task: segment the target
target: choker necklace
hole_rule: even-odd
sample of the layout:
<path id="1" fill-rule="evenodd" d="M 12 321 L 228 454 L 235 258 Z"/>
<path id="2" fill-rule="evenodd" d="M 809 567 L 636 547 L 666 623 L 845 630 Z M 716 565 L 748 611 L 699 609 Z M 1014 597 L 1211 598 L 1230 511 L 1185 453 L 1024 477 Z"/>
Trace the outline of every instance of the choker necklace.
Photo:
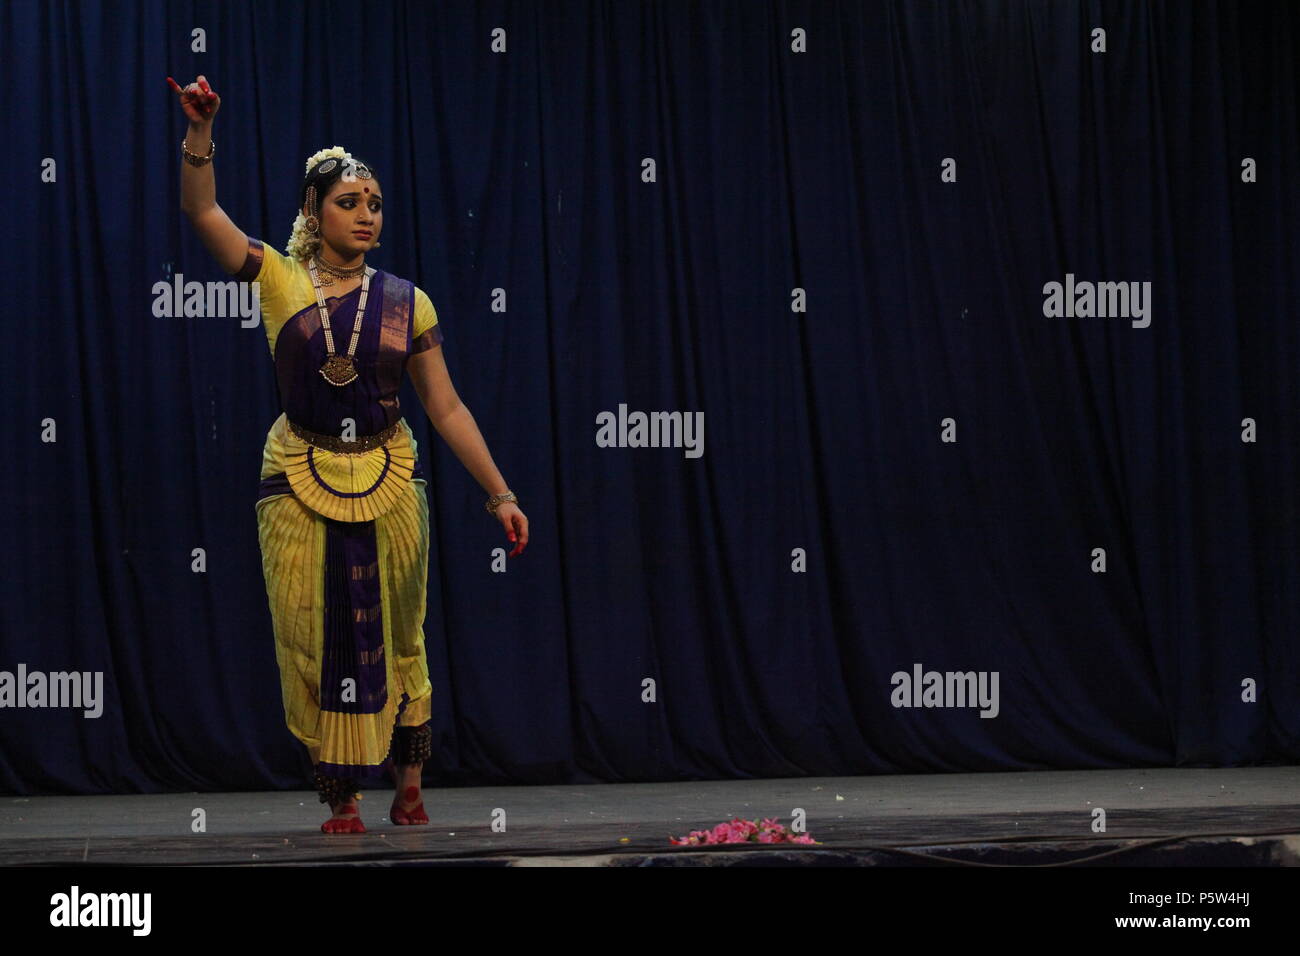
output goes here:
<path id="1" fill-rule="evenodd" d="M 324 333 L 328 358 L 318 372 L 332 385 L 341 386 L 354 382 L 358 376 L 353 358 L 358 344 L 367 301 L 371 278 L 376 270 L 370 267 L 364 267 L 360 299 L 357 306 L 355 323 L 347 355 L 336 354 L 328 313 L 321 290 L 321 282 L 314 259 L 309 269 L 317 299 L 321 323 Z"/>
<path id="2" fill-rule="evenodd" d="M 334 277 L 345 280 L 355 278 L 363 274 L 367 268 L 364 262 L 354 267 L 345 268 L 328 263 L 317 253 L 313 255 L 313 263 L 330 276 L 321 280 L 323 285 L 330 286 L 334 284 Z"/>

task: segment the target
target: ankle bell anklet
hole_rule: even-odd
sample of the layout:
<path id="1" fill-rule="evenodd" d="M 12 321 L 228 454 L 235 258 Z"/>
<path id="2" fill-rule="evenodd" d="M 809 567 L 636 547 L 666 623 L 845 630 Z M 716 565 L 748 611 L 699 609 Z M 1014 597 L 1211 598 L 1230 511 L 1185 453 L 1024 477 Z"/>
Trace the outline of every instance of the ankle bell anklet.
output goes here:
<path id="1" fill-rule="evenodd" d="M 320 802 L 332 805 L 337 803 L 350 802 L 356 797 L 357 786 L 356 781 L 352 778 L 341 778 L 328 776 L 317 770 L 315 774 L 315 785 L 320 795 Z"/>
<path id="2" fill-rule="evenodd" d="M 394 763 L 399 765 L 420 764 L 428 760 L 431 755 L 432 734 L 430 722 L 426 722 L 416 727 L 395 726 L 390 750 Z"/>

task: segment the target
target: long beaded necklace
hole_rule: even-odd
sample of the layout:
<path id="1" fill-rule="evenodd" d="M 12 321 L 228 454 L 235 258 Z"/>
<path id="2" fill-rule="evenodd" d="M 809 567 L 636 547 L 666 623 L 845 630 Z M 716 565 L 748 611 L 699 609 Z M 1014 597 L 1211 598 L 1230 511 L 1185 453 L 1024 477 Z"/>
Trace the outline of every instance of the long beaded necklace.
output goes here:
<path id="1" fill-rule="evenodd" d="M 342 386 L 350 383 L 359 377 L 355 367 L 354 356 L 358 343 L 368 296 L 370 280 L 376 270 L 370 266 L 365 267 L 350 346 L 346 355 L 336 355 L 332 332 L 315 261 L 310 262 L 309 269 L 317 299 L 321 322 L 325 338 L 328 358 L 319 371 L 326 381 L 335 386 Z"/>

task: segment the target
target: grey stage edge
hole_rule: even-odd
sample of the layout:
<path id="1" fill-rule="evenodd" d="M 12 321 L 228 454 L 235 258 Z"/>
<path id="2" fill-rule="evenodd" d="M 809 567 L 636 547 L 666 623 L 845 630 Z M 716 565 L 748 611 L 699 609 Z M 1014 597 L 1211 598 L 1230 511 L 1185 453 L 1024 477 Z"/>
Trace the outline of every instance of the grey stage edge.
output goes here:
<path id="1" fill-rule="evenodd" d="M 1300 766 L 1216 769 L 1159 769 L 903 775 L 600 785 L 424 789 L 430 826 L 396 827 L 386 819 L 392 789 L 365 789 L 360 807 L 367 834 L 326 835 L 318 827 L 327 814 L 314 792 L 278 792 L 0 798 L 0 864 L 280 865 L 338 863 L 358 865 L 655 865 L 771 863 L 853 865 L 914 865 L 916 854 L 1014 864 L 1090 857 L 1115 849 L 1113 865 L 1300 865 Z M 764 845 L 694 849 L 670 845 L 669 838 L 735 818 L 776 818 L 787 826 L 798 809 L 805 813 L 807 831 L 820 845 L 800 848 Z M 1105 832 L 1093 830 L 1098 808 L 1104 811 Z M 201 810 L 206 832 L 191 829 Z M 1187 836 L 1147 847 L 1146 840 Z M 493 818 L 505 821 L 504 833 L 493 829 Z"/>

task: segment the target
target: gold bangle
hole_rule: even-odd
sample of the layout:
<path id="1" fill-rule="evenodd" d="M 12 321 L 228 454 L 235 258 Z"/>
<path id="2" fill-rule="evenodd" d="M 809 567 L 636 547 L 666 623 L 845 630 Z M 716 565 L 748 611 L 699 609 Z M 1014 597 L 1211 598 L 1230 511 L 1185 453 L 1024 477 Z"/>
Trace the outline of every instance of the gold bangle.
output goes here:
<path id="1" fill-rule="evenodd" d="M 200 156 L 189 150 L 185 139 L 182 139 L 182 147 L 183 159 L 192 166 L 199 167 L 211 162 L 215 151 L 215 140 L 210 139 L 210 148 L 207 156 Z"/>
<path id="2" fill-rule="evenodd" d="M 519 498 L 511 491 L 504 492 L 506 493 L 491 496 L 485 504 L 485 509 L 495 517 L 497 505 L 508 501 L 517 503 Z"/>

